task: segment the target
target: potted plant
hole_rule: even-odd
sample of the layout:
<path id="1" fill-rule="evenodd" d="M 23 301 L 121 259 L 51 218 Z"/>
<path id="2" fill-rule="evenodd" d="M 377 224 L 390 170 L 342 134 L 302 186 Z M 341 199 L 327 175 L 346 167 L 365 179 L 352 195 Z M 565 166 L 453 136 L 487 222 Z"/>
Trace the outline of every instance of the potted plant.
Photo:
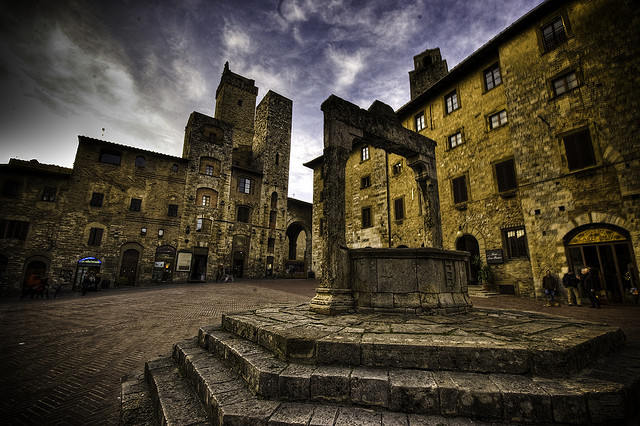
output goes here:
<path id="1" fill-rule="evenodd" d="M 478 280 L 482 286 L 484 291 L 491 291 L 494 281 L 494 277 L 492 268 L 488 264 L 484 263 L 480 256 L 475 256 L 472 261 L 477 271 L 477 276 Z"/>

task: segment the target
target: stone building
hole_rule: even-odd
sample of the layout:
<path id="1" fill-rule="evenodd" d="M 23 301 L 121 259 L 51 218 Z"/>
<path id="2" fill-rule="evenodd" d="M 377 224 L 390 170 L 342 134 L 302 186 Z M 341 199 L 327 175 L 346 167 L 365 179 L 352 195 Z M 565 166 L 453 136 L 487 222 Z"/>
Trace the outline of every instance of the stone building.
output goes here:
<path id="1" fill-rule="evenodd" d="M 602 288 L 601 297 L 616 302 L 637 301 L 637 266 L 640 261 L 640 145 L 637 71 L 640 67 L 640 10 L 637 3 L 621 0 L 566 1 L 545 1 L 484 45 L 449 72 L 438 48 L 426 50 L 414 58 L 415 69 L 409 73 L 411 100 L 395 113 L 404 126 L 436 141 L 437 174 L 444 248 L 469 251 L 493 268 L 495 289 L 524 296 L 540 295 L 541 277 L 549 270 L 560 279 L 565 270 L 592 267 Z M 407 173 L 407 158 L 375 148 L 365 141 L 353 151 L 347 165 L 347 243 L 350 248 L 371 247 L 421 247 L 424 231 L 420 205 L 424 202 L 416 191 L 414 173 Z M 314 206 L 322 201 L 322 156 L 306 164 L 314 170 Z M 323 226 L 322 213 L 314 210 L 314 235 L 320 235 Z M 473 282 L 478 278 L 473 267 L 469 275 Z"/>
<path id="2" fill-rule="evenodd" d="M 164 282 L 213 281 L 221 268 L 231 269 L 236 277 L 261 277 L 275 275 L 306 276 L 310 265 L 311 204 L 287 198 L 291 134 L 292 101 L 270 90 L 256 107 L 258 90 L 253 81 L 232 72 L 226 63 L 217 92 L 214 117 L 193 111 L 186 126 L 182 158 L 80 136 L 73 169 L 41 164 L 36 161 L 13 160 L 0 167 L 0 275 L 3 293 L 15 293 L 31 274 L 69 281 L 77 290 L 85 274 L 93 274 L 101 279 L 100 286 L 135 285 Z"/>

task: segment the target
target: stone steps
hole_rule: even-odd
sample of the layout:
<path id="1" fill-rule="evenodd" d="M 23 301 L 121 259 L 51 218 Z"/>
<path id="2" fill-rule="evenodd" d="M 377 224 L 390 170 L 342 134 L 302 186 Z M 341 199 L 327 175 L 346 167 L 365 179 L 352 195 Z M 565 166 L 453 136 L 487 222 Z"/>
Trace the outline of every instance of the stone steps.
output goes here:
<path id="1" fill-rule="evenodd" d="M 142 399 L 151 399 L 156 424 L 231 425 L 316 425 L 368 424 L 385 425 L 466 424 L 488 422 L 492 424 L 634 424 L 627 419 L 636 418 L 640 389 L 640 347 L 629 346 L 617 351 L 619 334 L 589 323 L 583 326 L 594 332 L 602 330 L 612 346 L 597 359 L 590 346 L 598 346 L 599 339 L 580 345 L 572 352 L 589 359 L 588 366 L 573 374 L 546 375 L 467 371 L 441 368 L 405 368 L 338 362 L 335 355 L 331 364 L 317 363 L 317 345 L 308 343 L 321 340 L 330 332 L 334 341 L 332 351 L 351 353 L 352 341 L 348 338 L 341 342 L 339 337 L 354 331 L 348 317 L 321 317 L 325 328 L 319 326 L 311 313 L 306 319 L 301 315 L 290 321 L 290 314 L 303 311 L 273 308 L 265 321 L 265 310 L 225 317 L 221 326 L 200 327 L 198 337 L 174 344 L 173 354 L 146 363 L 143 383 L 133 381 L 123 384 L 123 424 L 149 424 L 144 416 L 135 414 L 137 410 L 144 414 Z M 404 320 L 394 317 L 376 317 L 390 326 L 401 329 Z M 412 317 L 409 326 L 420 329 L 426 320 Z M 460 325 L 456 318 L 431 318 L 430 320 Z M 523 318 L 502 312 L 515 324 L 524 322 Z M 282 356 L 290 353 L 314 355 L 303 357 Z M 285 333 L 296 327 L 300 329 L 284 338 Z M 472 316 L 474 323 L 485 316 Z M 286 351 L 278 353 L 277 347 L 285 347 Z M 546 353 L 550 347 L 541 347 L 540 351 Z M 274 319 L 280 315 L 283 321 L 279 323 Z M 547 330 L 536 323 L 543 333 Z"/>

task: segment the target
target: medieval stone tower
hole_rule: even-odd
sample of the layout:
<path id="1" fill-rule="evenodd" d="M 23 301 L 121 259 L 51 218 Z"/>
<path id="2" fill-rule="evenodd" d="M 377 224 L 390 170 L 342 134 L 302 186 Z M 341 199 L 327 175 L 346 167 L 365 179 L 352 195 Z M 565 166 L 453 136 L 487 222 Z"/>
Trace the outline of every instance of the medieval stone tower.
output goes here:
<path id="1" fill-rule="evenodd" d="M 194 173 L 188 173 L 187 187 L 194 189 L 185 195 L 185 219 L 192 230 L 188 245 L 193 247 L 194 264 L 190 280 L 198 280 L 198 274 L 211 277 L 220 266 L 232 268 L 236 277 L 281 274 L 283 259 L 288 250 L 286 239 L 287 200 L 292 111 L 292 101 L 270 90 L 255 109 L 258 90 L 254 81 L 232 72 L 226 63 L 217 91 L 214 118 L 196 112 L 192 113 L 186 128 L 183 156 L 189 159 L 190 167 Z"/>
<path id="2" fill-rule="evenodd" d="M 410 88 L 410 94 L 412 100 L 429 88 L 448 73 L 447 61 L 442 59 L 439 47 L 433 49 L 428 49 L 419 54 L 414 57 L 414 70 L 409 72 Z"/>

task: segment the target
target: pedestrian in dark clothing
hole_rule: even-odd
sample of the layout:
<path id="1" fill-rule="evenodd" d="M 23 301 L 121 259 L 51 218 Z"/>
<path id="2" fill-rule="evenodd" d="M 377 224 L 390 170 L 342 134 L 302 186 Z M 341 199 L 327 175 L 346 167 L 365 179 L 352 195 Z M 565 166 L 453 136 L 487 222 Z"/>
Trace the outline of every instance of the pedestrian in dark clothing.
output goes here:
<path id="1" fill-rule="evenodd" d="M 563 277 L 562 282 L 567 291 L 568 302 L 568 306 L 573 306 L 572 293 L 578 306 L 582 306 L 580 296 L 578 290 L 578 286 L 579 280 L 571 269 Z"/>
<path id="2" fill-rule="evenodd" d="M 595 280 L 590 269 L 591 268 L 583 268 L 582 273 L 581 280 L 583 281 L 585 289 L 588 293 L 591 304 L 591 308 L 595 308 L 600 309 L 601 305 L 598 297 L 596 291 L 598 290 L 596 281 Z"/>
<path id="3" fill-rule="evenodd" d="M 556 278 L 552 275 L 551 271 L 547 271 L 547 274 L 543 278 L 542 283 L 542 287 L 547 295 L 550 297 L 550 301 L 544 306 L 551 306 L 554 304 L 555 296 L 557 289 L 557 283 Z"/>

